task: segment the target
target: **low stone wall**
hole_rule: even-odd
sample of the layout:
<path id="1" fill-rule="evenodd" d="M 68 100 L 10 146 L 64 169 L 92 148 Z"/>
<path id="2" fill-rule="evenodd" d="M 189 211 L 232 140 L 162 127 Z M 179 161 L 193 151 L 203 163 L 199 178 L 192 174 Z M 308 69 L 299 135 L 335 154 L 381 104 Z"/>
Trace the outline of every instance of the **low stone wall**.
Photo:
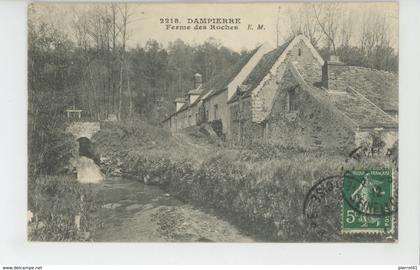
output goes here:
<path id="1" fill-rule="evenodd" d="M 73 122 L 75 123 L 71 123 L 66 129 L 66 132 L 71 134 L 77 139 L 83 137 L 90 139 L 92 138 L 92 136 L 100 130 L 100 123 L 98 122 Z"/>

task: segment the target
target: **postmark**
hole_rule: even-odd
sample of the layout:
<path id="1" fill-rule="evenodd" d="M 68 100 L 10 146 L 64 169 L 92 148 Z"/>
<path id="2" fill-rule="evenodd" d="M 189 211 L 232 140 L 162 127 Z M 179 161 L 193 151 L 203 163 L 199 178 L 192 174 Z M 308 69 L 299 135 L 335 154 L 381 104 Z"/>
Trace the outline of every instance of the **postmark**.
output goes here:
<path id="1" fill-rule="evenodd" d="M 342 191 L 343 183 L 341 174 L 336 174 L 338 175 L 327 176 L 316 181 L 306 194 L 303 204 L 303 215 L 307 228 L 307 232 L 310 236 L 311 240 L 316 241 L 321 240 L 341 240 L 342 236 L 341 231 L 341 224 L 339 216 L 340 216 L 342 196 Z"/>

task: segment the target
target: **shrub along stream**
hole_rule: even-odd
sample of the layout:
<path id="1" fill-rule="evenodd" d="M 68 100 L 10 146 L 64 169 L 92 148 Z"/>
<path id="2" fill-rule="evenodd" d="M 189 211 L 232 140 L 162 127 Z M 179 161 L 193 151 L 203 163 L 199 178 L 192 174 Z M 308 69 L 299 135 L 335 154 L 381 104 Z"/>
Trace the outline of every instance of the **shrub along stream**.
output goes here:
<path id="1" fill-rule="evenodd" d="M 111 173 L 121 173 L 149 184 L 157 184 L 182 199 L 195 204 L 212 208 L 246 231 L 259 235 L 265 240 L 278 241 L 359 241 L 358 235 L 345 236 L 341 235 L 341 191 L 337 190 L 324 198 L 326 207 L 319 208 L 320 219 L 315 230 L 311 224 L 303 215 L 303 202 L 308 191 L 319 180 L 325 177 L 340 174 L 346 169 L 357 168 L 392 168 L 392 162 L 384 157 L 367 157 L 358 161 L 350 159 L 337 153 L 309 152 L 279 149 L 269 157 L 264 145 L 256 146 L 252 149 L 234 149 L 211 145 L 196 144 L 180 140 L 161 129 L 151 126 L 143 122 L 133 122 L 108 124 L 95 136 L 102 158 L 104 169 Z M 372 235 L 370 241 L 380 241 L 384 239 L 379 236 Z"/>

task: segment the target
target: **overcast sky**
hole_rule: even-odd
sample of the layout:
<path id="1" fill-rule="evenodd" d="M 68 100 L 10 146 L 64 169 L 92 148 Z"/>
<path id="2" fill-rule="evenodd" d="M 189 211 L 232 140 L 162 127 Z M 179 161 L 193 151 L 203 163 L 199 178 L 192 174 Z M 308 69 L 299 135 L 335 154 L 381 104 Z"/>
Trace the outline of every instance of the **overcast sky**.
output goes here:
<path id="1" fill-rule="evenodd" d="M 264 3 L 256 4 L 252 3 L 230 4 L 182 4 L 160 3 L 150 4 L 143 3 L 141 4 L 130 4 L 130 9 L 133 13 L 132 22 L 129 26 L 130 36 L 128 44 L 131 48 L 137 45 L 143 46 L 150 39 L 156 39 L 165 46 L 171 41 L 179 38 L 190 44 L 201 43 L 212 36 L 228 47 L 237 51 L 244 49 L 253 49 L 256 45 L 266 42 L 276 45 L 276 25 L 279 21 L 279 40 L 284 41 L 288 36 L 290 25 L 290 13 L 299 17 L 302 4 L 284 3 Z M 394 3 L 341 3 L 346 16 L 350 16 L 353 30 L 352 43 L 359 42 L 362 18 L 378 14 L 385 15 L 389 29 L 389 34 L 391 42 L 391 46 L 398 50 L 398 5 Z M 73 3 L 69 4 L 36 4 L 35 13 L 30 12 L 30 16 L 38 21 L 52 22 L 58 27 L 72 36 L 71 22 L 74 18 L 74 12 L 81 12 L 100 7 L 100 4 L 88 4 Z M 182 30 L 165 30 L 165 24 L 160 24 L 160 18 L 179 18 L 182 25 L 186 25 L 187 18 L 241 18 L 241 23 L 237 31 L 211 30 L 190 31 Z M 256 25 L 263 23 L 265 30 L 248 30 L 248 24 Z"/>

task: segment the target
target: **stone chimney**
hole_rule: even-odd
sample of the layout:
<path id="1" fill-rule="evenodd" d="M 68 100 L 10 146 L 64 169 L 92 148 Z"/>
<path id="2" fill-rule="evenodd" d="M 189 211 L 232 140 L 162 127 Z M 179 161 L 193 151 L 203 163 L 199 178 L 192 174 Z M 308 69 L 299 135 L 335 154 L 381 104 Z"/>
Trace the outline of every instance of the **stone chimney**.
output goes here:
<path id="1" fill-rule="evenodd" d="M 176 105 L 176 112 L 178 112 L 181 107 L 186 103 L 186 100 L 183 98 L 176 98 L 174 101 L 174 102 Z"/>
<path id="2" fill-rule="evenodd" d="M 198 73 L 197 73 L 195 74 L 194 75 L 194 89 L 196 89 L 202 85 L 202 75 Z"/>
<path id="3" fill-rule="evenodd" d="M 341 62 L 338 56 L 334 55 L 331 55 L 329 61 L 325 61 L 325 62 L 322 68 L 322 86 L 327 89 L 332 90 L 337 90 L 337 91 L 341 90 L 340 85 L 340 74 L 348 70 L 348 66 Z"/>

